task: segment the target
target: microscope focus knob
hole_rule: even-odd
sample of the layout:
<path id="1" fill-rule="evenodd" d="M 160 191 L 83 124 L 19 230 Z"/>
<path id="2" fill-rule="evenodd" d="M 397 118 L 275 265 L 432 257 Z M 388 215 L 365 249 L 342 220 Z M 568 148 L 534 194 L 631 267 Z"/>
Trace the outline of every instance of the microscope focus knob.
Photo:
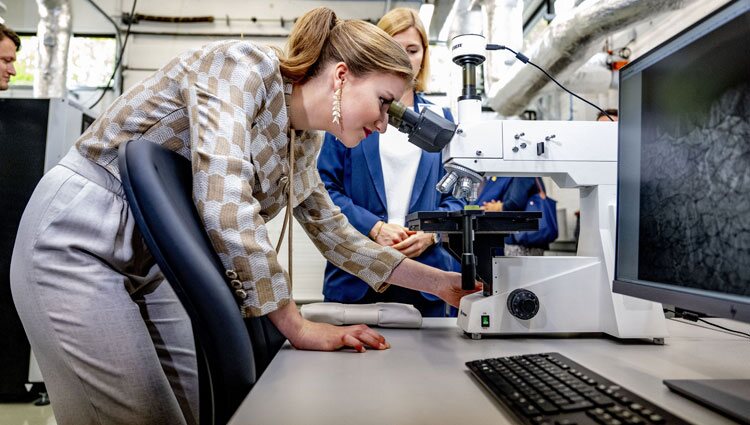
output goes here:
<path id="1" fill-rule="evenodd" d="M 525 289 L 516 289 L 509 294 L 507 300 L 507 306 L 511 314 L 516 317 L 523 320 L 528 320 L 534 317 L 537 313 L 539 309 L 539 298 L 532 292 Z"/>

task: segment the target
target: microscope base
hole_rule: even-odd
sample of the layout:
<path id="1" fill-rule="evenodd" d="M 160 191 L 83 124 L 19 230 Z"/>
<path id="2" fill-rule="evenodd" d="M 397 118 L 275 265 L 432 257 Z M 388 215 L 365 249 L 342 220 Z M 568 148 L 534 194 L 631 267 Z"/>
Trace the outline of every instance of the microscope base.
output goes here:
<path id="1" fill-rule="evenodd" d="M 667 336 L 665 320 L 661 304 L 612 293 L 610 280 L 601 260 L 595 257 L 494 257 L 493 262 L 493 292 L 489 297 L 478 293 L 464 297 L 461 302 L 458 317 L 458 326 L 475 339 L 485 335 L 516 335 L 590 333 L 604 333 L 617 338 L 633 338 L 660 339 Z M 520 301 L 517 295 L 519 289 L 526 290 Z M 516 301 L 514 306 L 509 306 L 509 298 Z"/>

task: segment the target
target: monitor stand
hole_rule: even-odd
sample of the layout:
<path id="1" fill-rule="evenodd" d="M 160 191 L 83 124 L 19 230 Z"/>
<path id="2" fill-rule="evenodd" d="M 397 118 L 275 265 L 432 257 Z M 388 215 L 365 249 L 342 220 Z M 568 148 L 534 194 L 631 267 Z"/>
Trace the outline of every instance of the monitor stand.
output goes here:
<path id="1" fill-rule="evenodd" d="M 706 406 L 744 424 L 750 424 L 750 379 L 708 379 L 706 380 L 663 380 L 664 384 L 671 390 L 679 394 Z"/>

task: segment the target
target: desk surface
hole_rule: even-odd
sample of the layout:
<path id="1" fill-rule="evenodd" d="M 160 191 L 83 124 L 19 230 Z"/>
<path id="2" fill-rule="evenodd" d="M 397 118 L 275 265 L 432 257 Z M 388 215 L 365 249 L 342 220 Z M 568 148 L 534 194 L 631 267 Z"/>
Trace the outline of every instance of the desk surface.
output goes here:
<path id="1" fill-rule="evenodd" d="M 669 391 L 662 383 L 662 379 L 727 379 L 750 378 L 750 340 L 693 324 L 668 320 L 670 335 L 663 347 L 645 343 L 622 342 L 607 338 L 489 338 L 471 341 L 456 327 L 455 319 L 425 319 L 423 328 L 418 330 L 380 329 L 393 348 L 383 351 L 370 350 L 363 354 L 344 351 L 334 352 L 307 352 L 294 350 L 287 342 L 230 421 L 230 425 L 249 424 L 473 424 L 513 424 L 512 418 L 470 374 L 464 365 L 465 361 L 492 357 L 556 351 L 685 419 L 698 424 L 731 424 L 729 420 Z M 718 323 L 748 332 L 748 325 L 714 319 Z"/>

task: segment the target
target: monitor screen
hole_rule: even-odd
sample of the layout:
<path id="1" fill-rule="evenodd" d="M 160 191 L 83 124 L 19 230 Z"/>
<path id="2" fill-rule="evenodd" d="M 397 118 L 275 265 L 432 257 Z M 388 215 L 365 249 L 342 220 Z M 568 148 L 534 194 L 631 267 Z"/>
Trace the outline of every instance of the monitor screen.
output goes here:
<path id="1" fill-rule="evenodd" d="M 620 76 L 620 102 L 616 263 L 614 291 L 664 303 L 696 312 L 750 321 L 750 0 L 731 3 L 638 59 L 623 69 Z"/>

